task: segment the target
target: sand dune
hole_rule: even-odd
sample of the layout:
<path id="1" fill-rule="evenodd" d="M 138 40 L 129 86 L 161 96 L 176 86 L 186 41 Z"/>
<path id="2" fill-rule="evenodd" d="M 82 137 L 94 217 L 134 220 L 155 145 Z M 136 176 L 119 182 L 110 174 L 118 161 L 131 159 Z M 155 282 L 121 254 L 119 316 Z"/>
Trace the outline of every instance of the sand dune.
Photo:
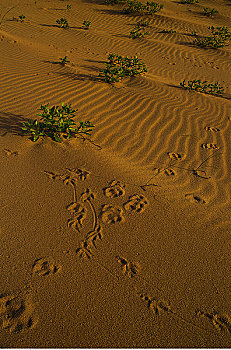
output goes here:
<path id="1" fill-rule="evenodd" d="M 23 2 L 1 0 L 3 10 L 15 6 L 4 18 L 0 31 L 0 150 L 1 156 L 0 175 L 1 181 L 0 204 L 1 219 L 0 230 L 1 245 L 0 258 L 1 273 L 0 292 L 0 346 L 5 347 L 117 348 L 200 347 L 230 347 L 231 335 L 230 274 L 230 140 L 231 100 L 230 81 L 230 45 L 216 50 L 203 48 L 193 45 L 192 30 L 200 36 L 209 35 L 209 26 L 231 26 L 231 1 L 199 0 L 198 4 L 183 4 L 177 1 L 160 0 L 164 7 L 160 12 L 150 17 L 149 35 L 139 39 L 130 39 L 129 33 L 138 21 L 147 17 L 140 15 L 127 15 L 122 12 L 123 5 L 111 5 L 102 0 L 42 0 Z M 63 103 L 71 104 L 76 111 L 75 122 L 90 120 L 94 125 L 90 142 L 79 138 L 57 143 L 46 137 L 34 143 L 21 130 L 23 123 L 29 119 L 38 119 L 40 104 L 59 105 Z M 146 64 L 147 72 L 112 85 L 104 82 L 99 76 L 110 53 L 131 57 L 136 55 Z M 182 89 L 179 84 L 184 80 L 198 79 L 220 83 L 225 89 L 221 97 Z M 210 19 L 203 14 L 203 7 L 215 8 L 220 12 Z M 56 21 L 62 17 L 68 18 L 69 29 L 59 28 Z M 85 19 L 91 22 L 90 30 L 84 30 L 81 25 Z M 60 65 L 60 59 L 66 56 L 69 61 L 66 65 Z M 22 13 L 26 17 L 24 22 L 14 20 Z"/>

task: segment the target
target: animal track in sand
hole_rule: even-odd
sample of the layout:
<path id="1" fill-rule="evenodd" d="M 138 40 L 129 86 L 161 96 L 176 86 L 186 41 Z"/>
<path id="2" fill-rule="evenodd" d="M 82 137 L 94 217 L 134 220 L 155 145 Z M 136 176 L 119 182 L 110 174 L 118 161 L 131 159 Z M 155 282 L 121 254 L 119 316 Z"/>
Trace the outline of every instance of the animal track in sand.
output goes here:
<path id="1" fill-rule="evenodd" d="M 204 127 L 204 130 L 212 132 L 218 132 L 221 130 L 218 128 L 212 127 L 206 126 L 208 127 Z"/>
<path id="2" fill-rule="evenodd" d="M 34 312 L 34 308 L 31 299 L 31 294 L 29 290 L 28 290 L 15 294 L 5 294 L 0 296 L 0 329 L 8 329 L 12 333 L 19 333 L 30 329 L 34 327 L 39 319 L 35 316 Z"/>
<path id="3" fill-rule="evenodd" d="M 167 168 L 154 168 L 154 173 L 155 175 L 162 174 L 166 176 L 175 176 L 176 174 L 176 173 L 173 169 Z"/>
<path id="4" fill-rule="evenodd" d="M 198 311 L 197 309 L 196 314 L 199 317 L 204 317 L 211 321 L 214 327 L 219 331 L 228 331 L 230 334 L 231 332 L 231 318 L 229 315 L 225 314 L 219 314 L 216 312 L 215 311 L 211 313 L 203 312 L 202 313 L 199 309 Z"/>
<path id="5" fill-rule="evenodd" d="M 173 160 L 183 160 L 187 157 L 185 156 L 187 155 L 178 153 L 171 152 L 169 152 L 167 153 L 170 159 Z"/>
<path id="6" fill-rule="evenodd" d="M 195 195 L 191 193 L 192 194 L 187 194 L 186 193 L 185 198 L 192 203 L 205 204 L 206 202 L 206 201 L 198 196 Z"/>
<path id="7" fill-rule="evenodd" d="M 56 265 L 52 259 L 48 257 L 44 258 L 40 258 L 36 260 L 35 261 L 33 264 L 33 275 L 44 276 L 55 274 L 61 270 L 61 266 L 60 265 Z"/>
<path id="8" fill-rule="evenodd" d="M 143 212 L 146 208 L 146 207 L 149 203 L 147 199 L 147 198 L 142 195 L 135 194 L 135 195 L 130 196 L 128 201 L 127 202 L 123 204 L 125 210 L 128 211 L 135 211 L 139 213 Z"/>
<path id="9" fill-rule="evenodd" d="M 109 187 L 107 187 L 103 188 L 103 191 L 106 196 L 110 198 L 114 198 L 122 196 L 126 195 L 125 194 L 125 185 L 124 185 L 119 181 L 113 180 L 109 183 Z"/>
<path id="10" fill-rule="evenodd" d="M 210 143 L 204 143 L 206 144 L 201 144 L 201 147 L 204 149 L 219 149 L 220 147 L 218 145 Z"/>
<path id="11" fill-rule="evenodd" d="M 124 222 L 125 220 L 123 216 L 123 209 L 119 208 L 116 208 L 111 205 L 108 205 L 106 204 L 102 206 L 100 214 L 100 217 L 103 223 L 111 224 L 115 224 L 117 222 Z"/>
<path id="12" fill-rule="evenodd" d="M 139 273 L 140 269 L 140 268 L 139 264 L 133 263 L 128 261 L 127 259 L 120 257 L 117 256 L 117 261 L 122 267 L 123 274 L 129 276 L 127 277 L 132 278 Z"/>
<path id="13" fill-rule="evenodd" d="M 141 299 L 142 300 L 146 302 L 148 307 L 154 314 L 158 315 L 163 312 L 169 313 L 173 313 L 173 310 L 172 312 L 171 308 L 167 302 L 163 300 L 157 300 L 156 298 L 152 298 L 142 293 L 139 295 Z"/>
<path id="14" fill-rule="evenodd" d="M 5 152 L 7 156 L 17 156 L 18 154 L 18 152 L 16 151 L 12 151 L 8 149 L 4 149 L 3 151 Z"/>

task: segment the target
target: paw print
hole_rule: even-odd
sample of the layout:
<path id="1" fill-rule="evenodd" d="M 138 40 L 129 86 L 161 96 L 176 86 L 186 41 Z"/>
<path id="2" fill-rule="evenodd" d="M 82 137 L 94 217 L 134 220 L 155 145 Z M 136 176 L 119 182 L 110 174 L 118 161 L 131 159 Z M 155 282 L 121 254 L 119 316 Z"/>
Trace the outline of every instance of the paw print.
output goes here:
<path id="1" fill-rule="evenodd" d="M 144 211 L 146 207 L 149 203 L 147 199 L 147 198 L 142 195 L 139 195 L 135 194 L 137 195 L 130 196 L 128 201 L 123 205 L 125 210 L 128 211 L 135 211 L 139 213 Z"/>
<path id="2" fill-rule="evenodd" d="M 117 222 L 122 222 L 125 220 L 123 216 L 123 210 L 119 208 L 116 208 L 110 205 L 103 205 L 101 211 L 100 216 L 103 223 L 112 224 L 110 223 L 114 224 Z"/>

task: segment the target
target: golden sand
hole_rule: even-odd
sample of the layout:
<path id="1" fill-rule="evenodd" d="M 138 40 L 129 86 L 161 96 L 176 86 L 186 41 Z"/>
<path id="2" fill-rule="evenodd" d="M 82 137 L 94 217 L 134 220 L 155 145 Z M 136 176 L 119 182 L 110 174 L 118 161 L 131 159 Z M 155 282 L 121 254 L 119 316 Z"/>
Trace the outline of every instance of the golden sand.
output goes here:
<path id="1" fill-rule="evenodd" d="M 150 17 L 149 35 L 139 39 L 130 39 L 129 33 L 137 21 L 145 17 L 123 14 L 121 5 L 108 5 L 103 0 L 31 1 L 1 0 L 1 6 L 6 9 L 15 6 L 4 18 L 0 32 L 0 185 L 0 247 L 0 347 L 28 348 L 106 347 L 110 348 L 203 347 L 231 347 L 230 262 L 231 234 L 230 202 L 231 145 L 231 93 L 230 89 L 231 45 L 216 50 L 203 48 L 192 45 L 194 38 L 191 34 L 194 29 L 201 36 L 209 34 L 208 26 L 231 26 L 231 2 L 227 0 L 199 0 L 199 4 L 189 5 L 173 0 L 159 0 L 165 6 L 160 12 Z M 59 105 L 69 103 L 77 110 L 75 120 L 90 120 L 94 125 L 91 138 L 101 149 L 92 143 L 77 138 L 59 144 L 46 137 L 34 143 L 21 131 L 22 123 L 28 119 L 38 119 L 40 104 Z M 125 79 L 114 86 L 102 81 L 98 76 L 103 69 L 109 53 L 132 57 L 137 54 L 147 67 L 147 74 Z M 182 89 L 179 84 L 184 80 L 198 79 L 221 83 L 225 93 L 220 97 Z M 203 7 L 215 8 L 220 12 L 210 19 L 203 14 Z M 67 18 L 70 28 L 60 29 L 55 21 L 62 17 Z M 85 19 L 91 22 L 90 30 L 84 30 L 81 25 Z M 65 55 L 70 62 L 63 66 L 57 62 Z M 23 22 L 12 20 L 22 14 L 26 17 Z M 173 29 L 175 33 L 162 32 Z"/>

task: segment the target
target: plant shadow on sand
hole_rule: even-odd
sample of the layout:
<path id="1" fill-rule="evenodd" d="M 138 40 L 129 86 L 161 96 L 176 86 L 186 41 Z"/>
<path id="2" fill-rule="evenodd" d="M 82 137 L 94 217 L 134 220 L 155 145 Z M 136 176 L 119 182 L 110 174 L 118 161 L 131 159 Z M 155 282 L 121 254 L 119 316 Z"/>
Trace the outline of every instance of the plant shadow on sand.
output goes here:
<path id="1" fill-rule="evenodd" d="M 88 74 L 83 74 L 68 72 L 57 72 L 53 73 L 55 74 L 66 77 L 73 80 L 78 81 L 85 81 L 87 80 L 100 83 L 101 81 L 102 83 L 102 78 Z"/>
<path id="2" fill-rule="evenodd" d="M 29 118 L 25 118 L 21 115 L 13 114 L 14 113 L 0 111 L 0 133 L 4 133 L 0 136 L 4 136 L 5 133 L 10 133 L 14 135 L 21 136 L 25 136 L 25 135 L 22 130 L 23 124 L 24 121 L 25 123 L 28 119 Z"/>
<path id="3" fill-rule="evenodd" d="M 40 24 L 42 23 L 38 24 L 41 26 L 48 27 L 55 27 L 63 30 L 67 30 L 68 31 L 70 29 L 83 29 L 82 27 L 78 26 L 79 27 L 73 26 L 68 26 L 68 28 L 60 28 L 60 26 L 58 25 L 52 24 L 48 25 L 50 24 Z"/>

